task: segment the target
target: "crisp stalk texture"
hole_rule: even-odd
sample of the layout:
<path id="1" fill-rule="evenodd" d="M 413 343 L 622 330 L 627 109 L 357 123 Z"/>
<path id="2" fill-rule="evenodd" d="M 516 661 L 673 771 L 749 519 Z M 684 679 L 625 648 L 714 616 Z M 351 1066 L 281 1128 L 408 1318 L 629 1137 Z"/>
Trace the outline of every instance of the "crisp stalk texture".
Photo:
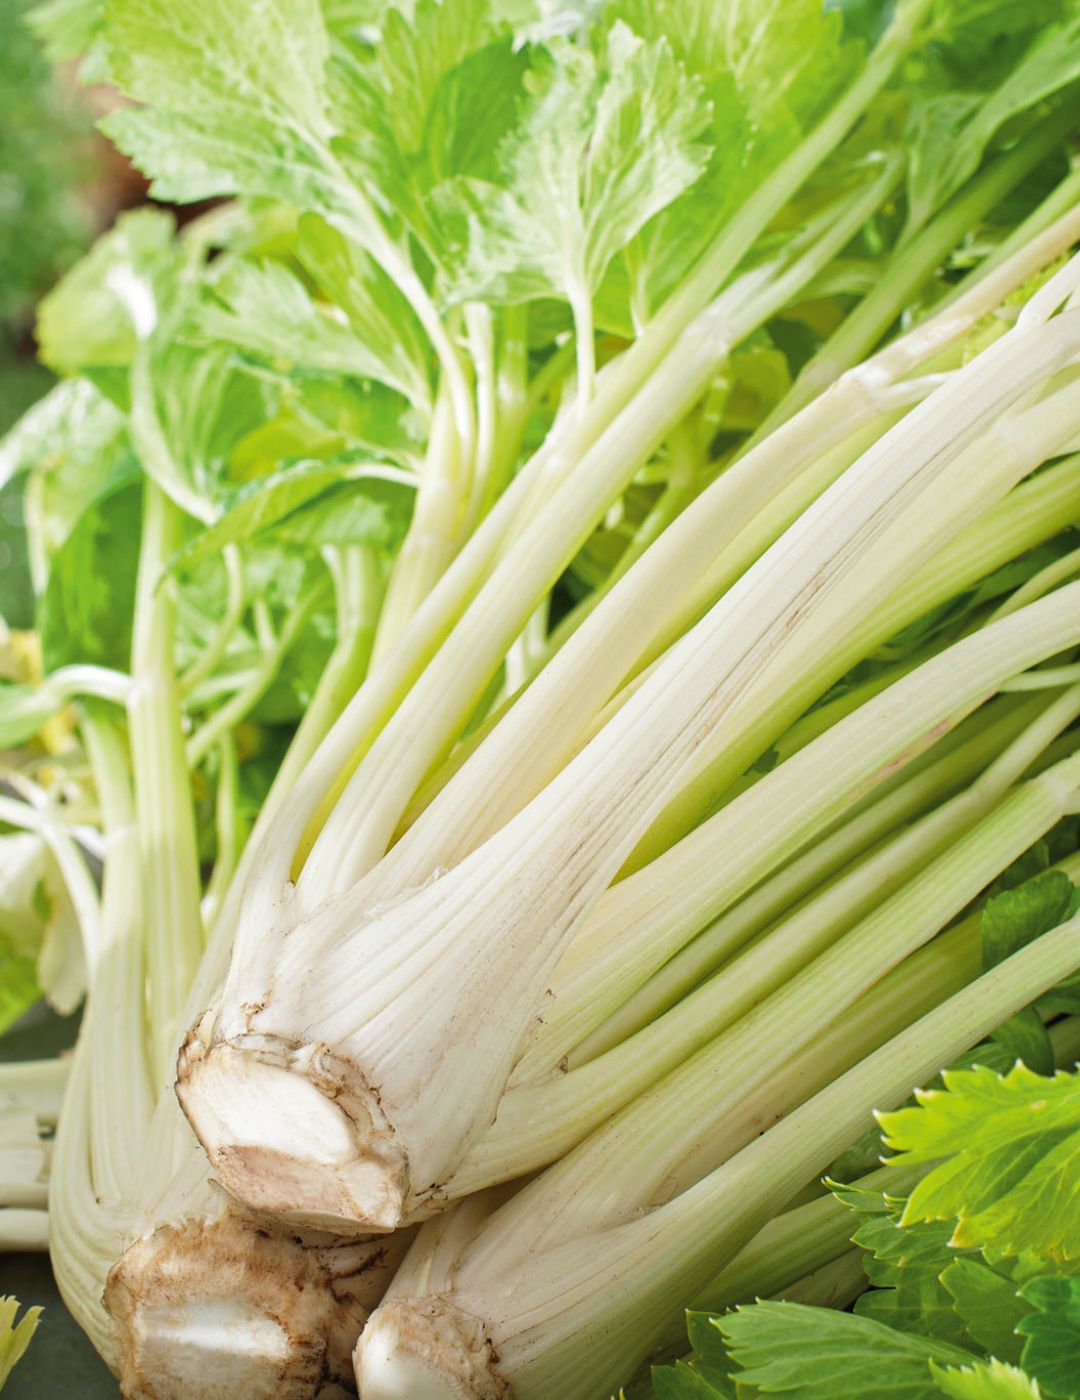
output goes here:
<path id="1" fill-rule="evenodd" d="M 672 1299 L 693 1297 L 725 1261 L 733 1258 L 802 1182 L 825 1167 L 860 1130 L 872 1110 L 900 1103 L 909 1091 L 1075 968 L 1080 952 L 1080 920 L 1074 920 L 1029 945 L 888 1042 L 714 1172 L 668 1204 L 612 1230 L 587 1233 L 492 1275 L 471 1267 L 468 1251 L 458 1263 L 453 1291 L 426 1297 L 392 1297 L 369 1322 L 356 1351 L 357 1378 L 365 1400 L 544 1400 L 554 1393 L 567 1400 L 587 1400 L 615 1389 L 633 1373 L 672 1320 Z"/>

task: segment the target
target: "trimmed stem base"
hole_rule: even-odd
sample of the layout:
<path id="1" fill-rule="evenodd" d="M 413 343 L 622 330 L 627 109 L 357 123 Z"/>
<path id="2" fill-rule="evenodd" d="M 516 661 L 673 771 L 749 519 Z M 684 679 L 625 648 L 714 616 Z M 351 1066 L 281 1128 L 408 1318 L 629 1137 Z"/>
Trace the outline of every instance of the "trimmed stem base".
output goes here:
<path id="1" fill-rule="evenodd" d="M 395 1299 L 379 1309 L 357 1346 L 354 1358 L 356 1382 L 364 1400 L 511 1400 L 511 1387 L 496 1369 L 496 1356 L 481 1321 L 439 1297 Z"/>
<path id="2" fill-rule="evenodd" d="M 109 1274 L 104 1301 L 113 1321 L 122 1393 L 127 1400 L 341 1400 L 355 1394 L 350 1356 L 355 1337 L 382 1296 L 405 1246 L 383 1239 L 326 1248 L 306 1247 L 232 1212 L 212 1221 L 187 1221 L 178 1226 L 164 1226 L 130 1246 Z"/>
<path id="3" fill-rule="evenodd" d="M 324 1045 L 295 1045 L 263 1035 L 206 1045 L 195 1028 L 179 1053 L 177 1095 L 225 1190 L 247 1207 L 291 1226 L 354 1235 L 393 1231 L 404 1222 L 409 1194 L 408 1162 L 380 1108 L 378 1095 L 354 1064 Z"/>

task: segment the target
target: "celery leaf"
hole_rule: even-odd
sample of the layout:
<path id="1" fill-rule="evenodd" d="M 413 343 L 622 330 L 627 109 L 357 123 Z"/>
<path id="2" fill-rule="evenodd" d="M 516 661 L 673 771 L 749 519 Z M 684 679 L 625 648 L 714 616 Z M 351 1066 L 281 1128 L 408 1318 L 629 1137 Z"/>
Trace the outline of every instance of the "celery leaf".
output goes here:
<path id="1" fill-rule="evenodd" d="M 913 1189 L 902 1223 L 937 1220 L 956 1221 L 951 1243 L 960 1247 L 986 1247 L 1001 1255 L 1031 1255 L 1060 1262 L 1080 1257 L 1080 1201 L 1072 1185 L 1080 1165 L 1080 1079 L 1061 1072 L 1051 1078 L 1039 1076 L 1020 1063 L 1004 1076 L 982 1068 L 944 1072 L 945 1091 L 920 1092 L 918 1106 L 880 1116 L 886 1144 L 898 1154 L 894 1162 L 911 1165 L 949 1159 L 937 1166 Z"/>
<path id="2" fill-rule="evenodd" d="M 25 1310 L 22 1318 L 16 1323 L 19 1304 L 14 1297 L 0 1297 L 0 1389 L 5 1384 L 15 1366 L 25 1353 L 37 1329 L 42 1311 L 41 1307 L 31 1307 Z"/>
<path id="3" fill-rule="evenodd" d="M 406 398 L 423 406 L 430 392 L 423 366 L 398 353 L 394 344 L 376 340 L 365 326 L 354 326 L 313 300 L 300 280 L 281 263 L 269 260 L 259 263 L 246 259 L 233 259 L 212 282 L 212 294 L 197 313 L 198 336 L 273 360 L 305 366 L 325 372 L 379 381 L 399 391 Z"/>
<path id="4" fill-rule="evenodd" d="M 972 1362 L 970 1353 L 930 1338 L 904 1333 L 856 1315 L 784 1302 L 760 1302 L 737 1310 L 717 1320 L 738 1367 L 734 1376 L 740 1386 L 755 1387 L 761 1394 L 790 1396 L 797 1400 L 930 1400 L 940 1394 L 930 1373 L 930 1362 L 959 1366 Z"/>
<path id="5" fill-rule="evenodd" d="M 106 26 L 114 78 L 122 90 L 144 106 L 115 110 L 102 124 L 107 133 L 151 178 L 156 196 L 184 203 L 219 195 L 246 193 L 288 199 L 302 209 L 338 203 L 328 147 L 334 133 L 328 114 L 325 71 L 330 42 L 317 0 L 269 0 L 257 6 L 238 7 L 230 0 L 106 0 Z"/>
<path id="6" fill-rule="evenodd" d="M 565 43 L 555 43 L 538 59 L 530 76 L 531 92 L 518 124 L 501 149 L 500 183 L 460 177 L 439 190 L 440 214 L 453 250 L 447 270 L 447 292 L 453 301 L 486 297 L 499 302 L 517 302 L 558 293 L 575 303 L 593 297 L 614 257 L 653 215 L 695 182 L 710 155 L 703 139 L 710 116 L 702 87 L 686 74 L 665 43 L 647 43 L 618 22 L 607 34 L 602 55 Z"/>
<path id="7" fill-rule="evenodd" d="M 1036 1379 L 1047 1395 L 1066 1400 L 1078 1400 L 1080 1396 L 1080 1367 L 1077 1363 L 1080 1356 L 1080 1279 L 1049 1276 L 1040 1276 L 1030 1280 L 1021 1290 L 1022 1296 L 1036 1309 L 1018 1325 L 1018 1331 L 1026 1337 L 1022 1360 L 1024 1366 Z"/>
<path id="8" fill-rule="evenodd" d="M 932 1364 L 931 1371 L 940 1393 L 952 1400 L 1040 1400 L 1041 1394 L 1037 1383 L 1018 1369 L 994 1358 L 985 1363 L 979 1362 L 969 1367 L 945 1368 Z"/>

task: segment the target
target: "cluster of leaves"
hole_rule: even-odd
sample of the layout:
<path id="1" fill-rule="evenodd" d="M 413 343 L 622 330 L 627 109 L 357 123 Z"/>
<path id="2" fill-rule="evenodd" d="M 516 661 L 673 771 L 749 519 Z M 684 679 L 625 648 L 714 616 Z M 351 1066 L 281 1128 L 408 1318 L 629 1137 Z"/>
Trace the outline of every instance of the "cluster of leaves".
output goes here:
<path id="1" fill-rule="evenodd" d="M 868 1287 L 849 1313 L 785 1302 L 759 1302 L 719 1317 L 690 1315 L 691 1359 L 652 1372 L 658 1400 L 747 1400 L 776 1394 L 806 1400 L 931 1400 L 942 1395 L 962 1400 L 1078 1400 L 1080 1385 L 1080 1073 L 1059 1071 L 1036 1072 L 1024 1059 L 1043 1061 L 1050 1048 L 1042 1020 L 1033 1007 L 978 1050 L 904 1108 L 879 1116 L 883 1142 L 893 1164 L 926 1172 L 906 1199 L 835 1183 L 834 1192 L 859 1220 L 851 1238 L 861 1248 Z M 981 917 L 984 961 L 988 967 L 1077 912 L 1080 891 L 1063 870 L 1045 870 L 989 898 Z M 1040 1001 L 1043 1011 L 1076 1011 L 1076 989 L 1070 981 Z M 1043 863 L 1047 852 L 1035 851 L 1025 861 Z"/>

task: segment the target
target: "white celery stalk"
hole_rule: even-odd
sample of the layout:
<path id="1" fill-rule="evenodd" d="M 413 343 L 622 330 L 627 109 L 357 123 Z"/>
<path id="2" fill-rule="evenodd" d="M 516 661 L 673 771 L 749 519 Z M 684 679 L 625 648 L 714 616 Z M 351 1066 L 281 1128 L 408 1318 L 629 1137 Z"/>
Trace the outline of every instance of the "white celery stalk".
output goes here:
<path id="1" fill-rule="evenodd" d="M 1045 711 L 966 789 L 907 828 L 779 923 L 668 1012 L 602 1056 L 571 1070 L 510 1088 L 501 1099 L 494 1125 L 478 1142 L 447 1187 L 454 1197 L 526 1173 L 563 1155 L 591 1129 L 678 1066 L 805 968 L 864 915 L 897 891 L 932 858 L 989 812 L 1040 754 L 1080 713 L 1080 688 L 1073 689 Z"/>
<path id="2" fill-rule="evenodd" d="M 840 1255 L 849 1244 L 853 1222 L 852 1211 L 830 1192 L 775 1216 L 691 1303 L 694 1311 L 719 1312 L 759 1296 L 772 1296 L 806 1273 L 810 1274 Z M 927 1171 L 924 1167 L 884 1166 L 853 1183 L 864 1191 L 881 1191 L 892 1196 L 904 1196 Z M 1058 1065 L 1071 1069 L 1080 1050 L 1080 1018 L 1073 1016 L 1051 1025 L 1049 1032 Z M 665 1340 L 674 1345 L 685 1341 L 685 1330 L 680 1323 Z M 1061 866 L 1074 876 L 1080 873 L 1080 859 L 1075 857 Z"/>
<path id="3" fill-rule="evenodd" d="M 355 1353 L 357 1378 L 365 1400 L 505 1400 L 587 1400 L 610 1392 L 629 1377 L 672 1321 L 675 1300 L 695 1296 L 767 1221 L 776 1207 L 856 1137 L 872 1110 L 902 1102 L 913 1084 L 926 1079 L 1073 970 L 1080 959 L 1079 918 L 1036 940 L 905 1030 L 675 1200 L 617 1228 L 590 1231 L 536 1255 L 509 1256 L 515 1245 L 509 1238 L 497 1272 L 473 1262 L 469 1251 L 458 1261 L 452 1290 L 424 1297 L 394 1297 L 373 1315 Z"/>
<path id="4" fill-rule="evenodd" d="M 317 838 L 298 881 L 301 902 L 310 890 L 337 892 L 362 875 L 382 856 L 413 793 L 461 727 L 530 615 L 636 473 L 701 397 L 733 347 L 778 308 L 863 225 L 894 183 L 898 171 L 890 164 L 879 178 L 824 219 L 825 227 L 775 258 L 742 275 L 693 321 L 636 397 L 577 463 L 573 476 L 555 483 L 535 515 L 524 513 L 502 543 L 499 557 L 471 607 L 365 755 Z"/>
<path id="5" fill-rule="evenodd" d="M 901 339 L 844 378 L 834 390 L 725 473 L 661 537 L 597 611 L 580 637 L 573 640 L 511 711 L 427 821 L 393 850 L 380 875 L 387 893 L 423 881 L 437 867 L 451 865 L 509 818 L 559 767 L 581 742 L 594 712 L 661 630 L 672 640 L 670 611 L 692 579 L 691 602 L 681 607 L 678 631 L 689 625 L 826 485 L 837 468 L 814 466 L 831 447 L 880 416 L 888 400 L 888 387 L 922 360 L 956 340 L 1007 291 L 1012 277 L 1030 272 L 1033 249 L 1027 249 L 1023 261 L 1016 260 L 948 310 Z M 756 547 L 744 527 L 775 497 L 774 520 Z M 368 780 L 381 794 L 390 778 L 390 761 L 377 773 L 368 769 Z M 1065 226 L 1046 238 L 1043 255 L 1060 248 Z M 447 682 L 445 670 L 425 692 L 428 705 Z M 406 786 L 419 779 L 415 773 L 398 765 L 395 774 Z M 347 843 L 356 835 L 343 809 L 340 819 Z M 419 757 L 413 724 L 410 757 Z M 354 781 L 358 798 L 365 791 L 359 773 Z M 1074 215 L 1067 224 L 1073 234 L 1078 221 Z M 725 552 L 725 540 L 737 543 Z"/>
<path id="6" fill-rule="evenodd" d="M 1080 773 L 1080 756 L 1074 755 L 1020 786 L 863 919 L 701 1049 L 602 1126 L 518 1194 L 489 1233 L 486 1248 L 498 1253 L 504 1236 L 535 1249 L 558 1234 L 612 1225 L 692 1184 L 737 1151 L 754 1128 L 754 1116 L 771 1110 L 768 1085 L 779 1075 L 777 1104 L 784 1109 L 784 1068 L 819 1036 L 822 1020 L 834 1021 L 891 970 L 932 938 L 1004 868 L 1046 832 L 1075 803 Z M 634 1148 L 644 1139 L 653 1144 L 646 1158 Z M 758 1102 L 747 1117 L 746 1102 L 756 1093 Z"/>
<path id="7" fill-rule="evenodd" d="M 300 862 L 348 780 L 475 595 L 516 520 L 532 516 L 534 495 L 547 496 L 553 481 L 564 480 L 626 408 L 626 438 L 639 439 L 655 405 L 633 406 L 633 397 L 663 369 L 661 401 L 680 396 L 695 338 L 691 335 L 682 355 L 666 358 L 788 198 L 841 141 L 903 58 L 928 3 L 917 0 L 893 23 L 854 82 L 815 129 L 743 205 L 676 295 L 672 296 L 627 353 L 600 373 L 588 412 L 561 423 L 511 483 L 412 620 L 389 661 L 349 705 L 274 828 L 273 837 L 244 869 L 249 922 L 264 929 L 282 882 Z M 240 889 L 219 923 L 214 953 L 217 966 L 227 956 L 229 941 L 239 935 Z M 551 581 L 520 609 L 515 636 Z M 710 364 L 718 353 L 708 335 L 696 338 Z M 406 289 L 430 313 L 430 301 L 412 279 Z M 451 717 L 435 751 L 451 741 L 460 722 Z M 457 359 L 440 339 L 438 347 L 444 370 Z M 1061 229 L 1043 245 L 1067 246 Z M 1043 257 L 1043 246 L 1033 247 L 1025 256 Z M 496 646 L 491 673 L 503 655 Z M 357 215 L 366 219 L 368 212 L 361 201 Z M 621 439 L 607 443 L 606 456 Z"/>
<path id="8" fill-rule="evenodd" d="M 882 438 L 788 531 L 669 654 L 607 726 L 522 813 L 445 877 L 356 929 L 365 905 L 356 894 L 329 901 L 323 913 L 306 920 L 302 938 L 269 943 L 265 957 L 235 960 L 216 1029 L 208 1022 L 189 1040 L 180 1070 L 180 1097 L 224 1182 L 250 1204 L 322 1227 L 334 1220 L 359 1228 L 395 1226 L 437 1193 L 493 1111 L 510 1069 L 521 1028 L 560 955 L 626 855 L 680 784 L 709 735 L 768 670 L 782 640 L 785 652 L 850 573 L 866 580 L 866 564 L 891 526 L 909 519 L 943 475 L 960 497 L 960 524 L 972 512 L 971 485 L 1000 490 L 1041 460 L 1080 404 L 1071 401 L 1037 430 L 1033 421 L 999 423 L 985 480 L 964 455 L 985 428 L 986 415 L 1018 402 L 1080 350 L 1080 317 L 1066 313 L 1048 323 L 1020 326 L 975 360 Z M 295 1122 L 317 1149 L 296 1148 Z M 479 1043 L 472 1028 L 485 1013 L 489 1019 Z M 360 977 L 341 976 L 342 967 L 364 969 Z"/>
<path id="9" fill-rule="evenodd" d="M 961 640 L 895 683 L 761 779 L 647 867 L 610 888 L 598 902 L 562 964 L 543 1015 L 545 1046 L 533 1063 L 554 1064 L 551 1047 L 573 1048 L 710 922 L 802 848 L 806 841 L 879 780 L 896 771 L 910 756 L 948 730 L 1014 673 L 1028 668 L 1028 646 L 1043 660 L 1075 642 L 1080 621 L 1080 588 L 1072 585 L 1012 615 L 1033 625 L 1005 633 L 1008 616 Z"/>
<path id="10" fill-rule="evenodd" d="M 736 951 L 794 907 L 909 821 L 958 792 L 1001 747 L 1017 734 L 1037 711 L 1010 706 L 1000 713 L 993 702 L 979 710 L 929 752 L 934 761 L 907 775 L 906 768 L 899 776 L 905 780 L 886 791 L 832 829 L 706 927 L 598 1028 L 564 1056 L 555 1056 L 554 1064 L 565 1058 L 567 1069 L 586 1063 L 649 1024 L 710 975 Z M 543 1067 L 534 1036 L 515 1068 L 511 1083 L 523 1082 Z M 849 910 L 852 922 L 870 906 L 857 905 Z M 974 725 L 971 736 L 950 750 L 949 740 L 956 736 L 963 738 Z M 992 723 L 976 723 L 992 716 Z"/>
<path id="11" fill-rule="evenodd" d="M 131 1395 L 153 1394 L 161 1400 L 213 1400 L 226 1382 L 244 1397 L 317 1396 L 348 1385 L 350 1348 L 408 1244 L 408 1237 L 349 1245 L 281 1236 L 235 1211 L 209 1178 L 207 1162 L 190 1138 L 170 1141 L 167 1152 L 150 1139 L 155 1095 L 143 1008 L 147 932 L 141 899 L 141 859 L 125 746 L 113 726 L 91 713 L 81 721 L 100 794 L 106 835 L 103 902 L 105 940 L 75 1055 L 57 1139 L 49 1203 L 50 1245 L 59 1285 L 69 1307 Z M 45 1212 L 0 1212 L 0 1233 L 21 1225 L 28 1243 L 40 1238 Z M 45 1071 L 0 1072 L 0 1091 L 31 1092 Z M 154 1198 L 151 1184 L 164 1178 L 170 1184 Z M 156 1106 L 176 1102 L 166 1090 Z"/>

